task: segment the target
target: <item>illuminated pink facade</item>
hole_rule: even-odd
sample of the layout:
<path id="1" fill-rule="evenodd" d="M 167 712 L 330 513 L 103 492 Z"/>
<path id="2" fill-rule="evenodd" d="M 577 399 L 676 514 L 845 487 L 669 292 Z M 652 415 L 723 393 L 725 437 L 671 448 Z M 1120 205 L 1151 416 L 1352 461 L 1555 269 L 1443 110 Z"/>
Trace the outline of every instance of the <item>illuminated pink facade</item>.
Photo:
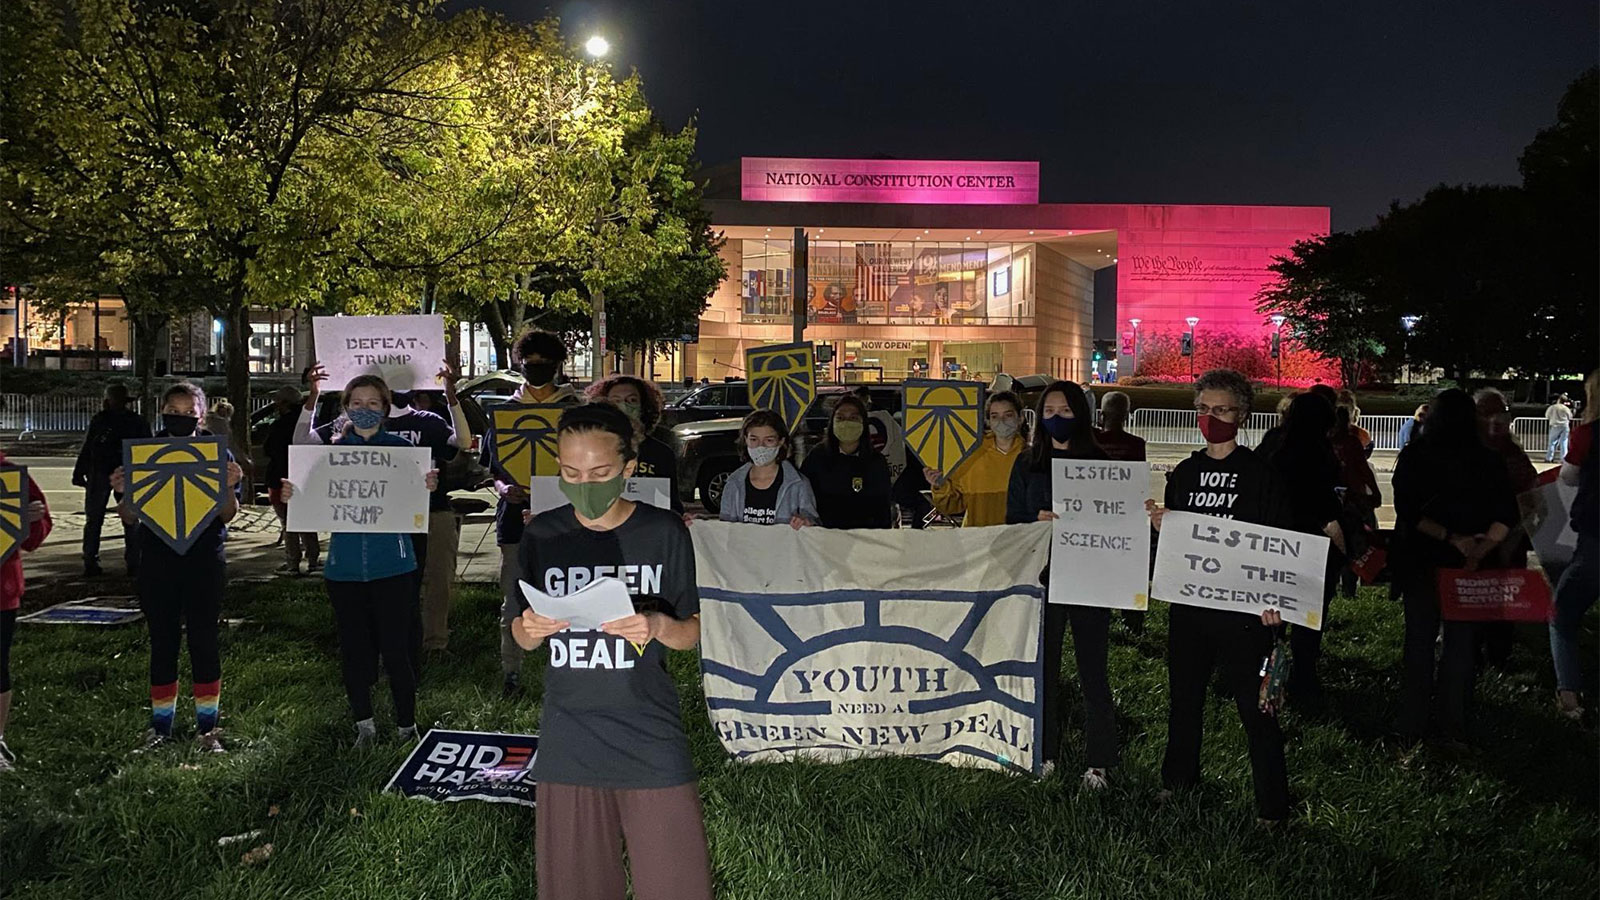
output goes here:
<path id="1" fill-rule="evenodd" d="M 1177 380 L 1186 378 L 1192 361 L 1178 355 L 1187 318 L 1196 317 L 1194 369 L 1226 364 L 1263 380 L 1276 375 L 1269 351 L 1272 326 L 1255 309 L 1255 295 L 1273 278 L 1267 266 L 1297 241 L 1329 232 L 1329 208 L 1216 205 L 1038 203 L 1038 164 L 1003 162 L 748 158 L 722 178 L 712 171 L 706 201 L 716 227 L 726 235 L 729 278 L 711 299 L 689 371 L 711 377 L 736 376 L 745 346 L 790 340 L 797 291 L 788 261 L 795 227 L 806 229 L 811 261 L 806 293 L 807 339 L 834 346 L 836 375 L 843 381 L 944 374 L 959 377 L 1043 373 L 1086 381 L 1111 367 L 1091 362 L 1095 334 L 1115 334 L 1119 377 L 1135 374 Z M 1115 266 L 1116 324 L 1095 318 L 1096 273 Z M 1303 353 L 1287 352 L 1283 363 L 1287 382 L 1330 377 L 1330 367 Z M 1139 319 L 1137 345 L 1131 320 Z"/>

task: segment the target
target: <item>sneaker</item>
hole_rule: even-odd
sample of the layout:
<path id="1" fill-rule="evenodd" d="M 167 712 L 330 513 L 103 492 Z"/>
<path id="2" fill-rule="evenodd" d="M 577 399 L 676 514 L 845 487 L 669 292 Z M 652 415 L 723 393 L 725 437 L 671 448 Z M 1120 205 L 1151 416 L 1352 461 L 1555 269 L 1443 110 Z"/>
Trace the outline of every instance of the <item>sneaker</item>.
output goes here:
<path id="1" fill-rule="evenodd" d="M 307 574 L 315 574 L 320 573 L 323 569 L 323 565 L 321 561 L 317 559 L 311 559 L 307 565 Z"/>
<path id="2" fill-rule="evenodd" d="M 370 726 L 364 728 L 359 725 L 356 727 L 357 735 L 353 747 L 358 750 L 369 748 L 376 742 L 376 729 Z"/>
<path id="3" fill-rule="evenodd" d="M 1156 794 L 1156 803 L 1161 806 L 1165 806 L 1171 803 L 1175 796 L 1173 790 L 1164 788 Z"/>
<path id="4" fill-rule="evenodd" d="M 418 731 L 417 726 L 413 724 L 412 726 L 401 727 L 397 728 L 397 735 L 399 740 L 403 743 L 408 743 L 416 740 L 418 736 Z"/>
<path id="5" fill-rule="evenodd" d="M 100 577 L 104 572 L 98 562 L 86 562 L 84 568 L 84 577 Z"/>
<path id="6" fill-rule="evenodd" d="M 1585 712 L 1575 691 L 1559 691 L 1556 703 L 1558 715 L 1571 721 L 1580 722 L 1583 718 Z"/>
<path id="7" fill-rule="evenodd" d="M 301 574 L 298 563 L 289 563 L 285 562 L 274 569 L 274 575 L 284 576 L 297 577 Z"/>
<path id="8" fill-rule="evenodd" d="M 1052 776 L 1056 768 L 1056 763 L 1053 761 L 1045 761 L 1040 768 L 1040 779 L 1046 779 Z"/>
<path id="9" fill-rule="evenodd" d="M 520 673 L 516 672 L 507 672 L 504 677 L 502 696 L 503 699 L 511 699 L 517 697 L 521 692 L 520 677 Z"/>
<path id="10" fill-rule="evenodd" d="M 210 731 L 196 736 L 196 748 L 202 753 L 222 754 L 227 752 L 221 741 L 222 729 L 214 728 Z"/>
<path id="11" fill-rule="evenodd" d="M 0 738 L 0 773 L 10 772 L 14 770 L 16 765 L 16 756 L 6 743 L 3 738 Z"/>
<path id="12" fill-rule="evenodd" d="M 1110 786 L 1106 770 L 1099 768 L 1088 768 L 1081 777 L 1081 785 L 1083 789 L 1093 791 L 1100 791 Z"/>
<path id="13" fill-rule="evenodd" d="M 136 754 L 149 753 L 169 744 L 172 739 L 170 734 L 163 734 L 152 728 L 146 731 L 139 747 L 134 750 Z"/>

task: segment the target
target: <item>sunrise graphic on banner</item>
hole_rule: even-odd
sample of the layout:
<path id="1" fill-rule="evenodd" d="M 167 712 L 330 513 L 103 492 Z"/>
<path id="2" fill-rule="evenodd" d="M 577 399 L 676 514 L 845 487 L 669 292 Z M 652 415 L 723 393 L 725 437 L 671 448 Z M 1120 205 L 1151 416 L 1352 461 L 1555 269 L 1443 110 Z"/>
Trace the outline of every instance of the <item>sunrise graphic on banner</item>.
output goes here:
<path id="1" fill-rule="evenodd" d="M 139 522 L 150 529 L 177 553 L 186 553 L 219 512 L 225 499 L 228 457 L 226 437 L 214 435 L 206 437 L 137 439 L 123 441 L 123 465 L 130 504 Z"/>
<path id="2" fill-rule="evenodd" d="M 29 531 L 26 512 L 28 503 L 29 481 L 26 467 L 10 465 L 0 466 L 0 563 L 9 558 L 26 538 Z"/>
<path id="3" fill-rule="evenodd" d="M 552 405 L 504 403 L 490 407 L 491 443 L 496 468 L 519 487 L 528 488 L 532 477 L 559 475 L 556 437 L 559 418 L 566 406 Z"/>
<path id="4" fill-rule="evenodd" d="M 981 443 L 985 387 L 980 383 L 914 379 L 905 381 L 903 392 L 904 427 L 908 447 L 928 466 L 948 474 Z"/>
<path id="5" fill-rule="evenodd" d="M 745 350 L 745 358 L 751 403 L 755 408 L 771 410 L 781 415 L 792 434 L 816 396 L 815 366 L 813 345 L 807 343 L 765 346 Z"/>

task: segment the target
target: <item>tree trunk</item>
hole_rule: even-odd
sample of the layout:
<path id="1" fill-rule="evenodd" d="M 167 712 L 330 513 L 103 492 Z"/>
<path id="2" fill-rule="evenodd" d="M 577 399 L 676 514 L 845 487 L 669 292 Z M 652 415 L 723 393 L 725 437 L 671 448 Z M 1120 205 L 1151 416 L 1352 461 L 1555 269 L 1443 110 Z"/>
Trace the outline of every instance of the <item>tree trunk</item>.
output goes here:
<path id="1" fill-rule="evenodd" d="M 437 297 L 438 283 L 436 278 L 430 276 L 425 279 L 423 292 L 421 313 L 425 315 L 433 315 L 437 309 Z"/>
<path id="2" fill-rule="evenodd" d="M 132 317 L 134 324 L 134 331 L 136 376 L 139 386 L 140 410 L 147 421 L 153 421 L 153 415 L 156 410 L 153 399 L 152 386 L 154 360 L 160 331 L 171 320 L 167 314 L 159 313 L 135 312 Z"/>
<path id="3" fill-rule="evenodd" d="M 245 503 L 254 503 L 254 491 L 248 488 L 253 482 L 249 427 L 250 405 L 249 340 L 251 332 L 246 292 L 241 275 L 230 286 L 228 304 L 222 317 L 227 391 L 234 408 L 229 439 L 229 447 L 237 463 L 244 469 L 246 489 L 244 493 Z"/>

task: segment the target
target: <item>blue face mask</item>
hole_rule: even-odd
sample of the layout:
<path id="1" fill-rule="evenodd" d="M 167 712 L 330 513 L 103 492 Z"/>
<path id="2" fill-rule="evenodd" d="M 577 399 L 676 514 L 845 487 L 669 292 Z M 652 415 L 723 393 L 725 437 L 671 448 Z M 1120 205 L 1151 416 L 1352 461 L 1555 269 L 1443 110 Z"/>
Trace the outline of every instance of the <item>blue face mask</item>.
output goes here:
<path id="1" fill-rule="evenodd" d="M 377 427 L 383 422 L 385 415 L 383 411 L 364 407 L 346 408 L 346 415 L 354 427 L 360 430 L 369 430 Z"/>
<path id="2" fill-rule="evenodd" d="M 1042 418 L 1042 422 L 1046 430 L 1054 440 L 1062 442 L 1068 441 L 1078 433 L 1078 420 L 1074 417 L 1053 415 Z"/>

